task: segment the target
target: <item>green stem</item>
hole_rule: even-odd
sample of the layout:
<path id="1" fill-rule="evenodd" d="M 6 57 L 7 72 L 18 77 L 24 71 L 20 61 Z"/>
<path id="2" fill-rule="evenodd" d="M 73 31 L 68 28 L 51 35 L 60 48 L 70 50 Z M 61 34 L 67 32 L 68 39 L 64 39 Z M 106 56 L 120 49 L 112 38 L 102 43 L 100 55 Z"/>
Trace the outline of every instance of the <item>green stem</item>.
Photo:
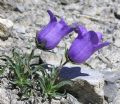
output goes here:
<path id="1" fill-rule="evenodd" d="M 61 70 L 65 64 L 66 64 L 70 61 L 66 60 L 64 63 L 57 68 L 57 72 L 54 82 L 56 82 L 59 78 L 59 73 L 60 75 Z"/>

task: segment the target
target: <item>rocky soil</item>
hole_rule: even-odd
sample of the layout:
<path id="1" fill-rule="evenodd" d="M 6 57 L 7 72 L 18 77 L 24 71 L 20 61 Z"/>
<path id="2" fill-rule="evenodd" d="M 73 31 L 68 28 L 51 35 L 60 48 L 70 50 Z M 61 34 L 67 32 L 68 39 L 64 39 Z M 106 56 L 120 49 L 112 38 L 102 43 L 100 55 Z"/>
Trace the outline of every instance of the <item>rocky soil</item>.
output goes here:
<path id="1" fill-rule="evenodd" d="M 30 53 L 30 51 L 34 46 L 35 48 L 35 41 L 36 31 L 39 30 L 48 23 L 49 19 L 49 17 L 46 11 L 49 9 L 53 11 L 53 12 L 58 18 L 63 17 L 68 23 L 69 24 L 76 22 L 85 26 L 90 30 L 98 31 L 104 34 L 104 39 L 112 43 L 109 46 L 102 49 L 98 52 L 95 53 L 85 64 L 81 65 L 77 65 L 77 66 L 82 68 L 83 69 L 88 69 L 87 74 L 90 70 L 93 73 L 89 75 L 92 76 L 96 73 L 97 70 L 97 75 L 102 74 L 103 77 L 100 77 L 100 79 L 97 79 L 96 76 L 92 78 L 96 78 L 96 80 L 92 80 L 91 78 L 91 77 L 84 78 L 80 78 L 83 82 L 87 82 L 84 87 L 87 89 L 90 89 L 86 87 L 90 85 L 93 86 L 90 91 L 81 92 L 85 95 L 87 95 L 95 97 L 97 95 L 101 95 L 96 98 L 96 99 L 100 98 L 105 100 L 100 103 L 101 100 L 100 101 L 90 102 L 90 104 L 101 104 L 107 103 L 112 104 L 120 104 L 120 90 L 119 92 L 120 84 L 120 29 L 120 1 L 118 0 L 0 0 L 0 55 L 7 54 L 7 55 L 11 55 L 11 50 L 14 48 L 18 48 L 24 52 Z M 77 34 L 73 33 L 62 41 L 61 41 L 59 45 L 54 49 L 52 54 L 48 52 L 44 52 L 36 50 L 36 54 L 40 53 L 42 58 L 48 63 L 56 65 L 60 64 L 59 63 L 61 58 L 64 57 L 64 51 L 65 45 L 66 43 L 68 48 L 69 48 L 72 41 L 76 35 Z M 88 97 L 84 96 L 85 97 L 81 99 L 83 100 L 77 100 L 84 102 L 83 104 L 89 104 L 83 101 L 86 99 L 90 99 L 92 97 Z M 102 90 L 100 86 L 100 92 L 99 94 L 99 90 L 94 90 L 94 87 L 99 89 L 98 84 L 99 83 L 101 83 L 102 88 Z M 88 92 L 92 92 L 93 90 L 97 92 L 93 93 L 95 94 L 89 95 Z M 1 64 L 5 64 L 2 61 Z M 69 65 L 67 66 L 71 66 L 71 64 Z M 74 103 L 70 103 L 68 104 L 72 104 Z M 77 94 L 80 96 L 82 95 Z M 2 104 L 1 101 L 0 104 Z"/>

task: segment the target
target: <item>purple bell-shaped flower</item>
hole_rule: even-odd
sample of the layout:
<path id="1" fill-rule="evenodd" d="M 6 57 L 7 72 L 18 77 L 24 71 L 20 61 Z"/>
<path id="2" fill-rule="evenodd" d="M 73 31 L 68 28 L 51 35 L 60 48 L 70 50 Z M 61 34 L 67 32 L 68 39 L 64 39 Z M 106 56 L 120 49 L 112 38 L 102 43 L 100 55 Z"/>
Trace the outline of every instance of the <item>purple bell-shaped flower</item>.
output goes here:
<path id="1" fill-rule="evenodd" d="M 72 27 L 68 26 L 62 18 L 59 22 L 58 22 L 56 18 L 53 13 L 49 10 L 47 11 L 50 16 L 50 21 L 44 28 L 37 32 L 36 39 L 37 45 L 38 47 L 46 50 L 50 50 L 55 48 L 64 36 L 68 35 L 69 33 L 73 31 Z"/>
<path id="2" fill-rule="evenodd" d="M 102 42 L 102 34 L 98 32 L 91 31 L 87 31 L 87 29 L 83 26 L 78 26 L 75 28 L 75 32 L 79 34 L 78 35 L 77 37 L 73 42 L 70 48 L 67 53 L 67 55 L 70 61 L 74 62 L 75 63 L 79 63 L 77 64 L 83 63 L 95 52 L 101 48 L 103 48 L 105 46 L 109 45 L 109 42 Z"/>

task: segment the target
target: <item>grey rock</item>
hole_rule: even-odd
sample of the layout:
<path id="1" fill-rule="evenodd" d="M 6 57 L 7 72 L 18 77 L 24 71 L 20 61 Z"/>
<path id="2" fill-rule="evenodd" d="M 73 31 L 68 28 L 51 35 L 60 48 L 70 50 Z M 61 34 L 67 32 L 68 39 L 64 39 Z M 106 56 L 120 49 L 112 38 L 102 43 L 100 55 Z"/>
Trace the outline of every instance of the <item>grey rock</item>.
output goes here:
<path id="1" fill-rule="evenodd" d="M 88 103 L 95 104 L 104 104 L 104 93 L 103 89 L 104 85 L 104 81 L 103 74 L 97 71 L 89 70 L 82 69 L 79 67 L 64 67 L 61 71 L 61 78 L 67 79 L 71 79 L 73 81 L 73 85 L 70 87 L 66 87 L 67 90 L 71 92 L 76 96 L 77 96 L 78 101 L 79 101 L 84 104 L 90 104 Z"/>
<path id="2" fill-rule="evenodd" d="M 17 4 L 15 10 L 20 12 L 22 12 L 20 13 L 25 12 L 25 6 L 24 8 L 23 4 Z"/>
<path id="3" fill-rule="evenodd" d="M 24 26 L 20 25 L 14 25 L 13 29 L 17 30 L 16 31 L 16 32 L 24 34 L 26 33 L 26 30 Z"/>
<path id="4" fill-rule="evenodd" d="M 42 51 L 41 52 L 40 56 L 43 60 L 43 61 L 47 63 L 47 64 L 51 64 L 57 66 L 59 66 L 63 56 L 60 54 L 56 53 L 53 51 L 48 52 Z M 65 61 L 65 58 L 64 59 Z"/>
<path id="5" fill-rule="evenodd" d="M 120 47 L 120 39 L 116 39 L 114 45 L 117 45 L 115 46 Z"/>
<path id="6" fill-rule="evenodd" d="M 15 92 L 13 91 L 7 90 L 3 88 L 0 88 L 0 104 L 25 104 L 24 101 L 17 101 L 17 97 L 18 98 L 16 94 L 15 95 L 16 90 Z"/>
<path id="7" fill-rule="evenodd" d="M 61 104 L 83 104 L 79 102 L 75 97 L 68 93 L 67 96 L 67 98 L 66 99 L 62 98 L 61 100 Z"/>
<path id="8" fill-rule="evenodd" d="M 51 104 L 61 104 L 60 101 L 61 100 L 56 100 L 52 99 Z"/>
<path id="9" fill-rule="evenodd" d="M 19 10 L 17 11 L 22 12 L 27 11 L 31 9 L 31 5 L 33 4 L 32 0 L 24 0 L 26 1 L 22 0 L 4 0 L 0 1 L 1 4 L 2 2 L 3 6 L 7 7 L 5 6 L 9 6 L 6 8 L 12 8 L 10 9 Z"/>
<path id="10" fill-rule="evenodd" d="M 13 22 L 7 19 L 4 19 L 0 18 L 0 38 L 3 40 L 9 39 L 7 38 L 10 36 L 11 30 L 13 26 Z"/>
<path id="11" fill-rule="evenodd" d="M 115 98 L 112 103 L 113 104 L 120 104 L 120 92 L 119 90 Z"/>
<path id="12" fill-rule="evenodd" d="M 107 71 L 103 71 L 105 72 L 101 72 L 105 75 L 104 76 L 105 81 L 109 82 L 114 83 L 118 80 L 120 79 L 120 71 L 111 71 L 113 72 Z"/>
<path id="13" fill-rule="evenodd" d="M 6 94 L 6 90 L 2 88 L 0 88 L 0 104 L 10 104 L 9 99 Z"/>
<path id="14" fill-rule="evenodd" d="M 81 9 L 80 5 L 77 5 L 73 3 L 71 4 L 66 6 L 65 8 L 68 10 L 74 10 L 72 11 L 77 10 L 79 11 Z"/>
<path id="15" fill-rule="evenodd" d="M 120 83 L 118 82 L 120 79 L 120 72 L 118 71 L 113 72 L 105 71 L 103 72 L 105 81 L 104 92 L 106 98 L 108 102 L 112 102 L 115 98 L 120 87 Z"/>
<path id="16" fill-rule="evenodd" d="M 118 90 L 117 86 L 113 83 L 110 83 L 106 82 L 104 88 L 104 94 L 106 99 L 109 103 L 113 101 L 115 98 Z"/>
<path id="17" fill-rule="evenodd" d="M 2 40 L 0 38 L 0 48 L 5 50 L 2 52 L 4 53 L 4 55 L 7 51 L 8 50 L 13 47 L 11 47 L 13 44 L 13 40 L 10 36 L 6 41 L 2 41 L 5 39 L 2 38 Z M 2 51 L 0 51 L 1 54 Z M 6 50 L 6 52 L 5 51 Z"/>

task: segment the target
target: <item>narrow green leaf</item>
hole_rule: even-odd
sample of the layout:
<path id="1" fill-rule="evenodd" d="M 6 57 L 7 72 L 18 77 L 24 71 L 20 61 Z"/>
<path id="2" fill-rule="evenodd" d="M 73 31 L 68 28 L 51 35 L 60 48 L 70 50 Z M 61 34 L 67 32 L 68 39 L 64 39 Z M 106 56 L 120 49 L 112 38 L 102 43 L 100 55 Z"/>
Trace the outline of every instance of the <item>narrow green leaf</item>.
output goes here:
<path id="1" fill-rule="evenodd" d="M 44 64 L 40 65 L 36 65 L 34 69 L 34 70 L 31 71 L 31 73 L 34 73 L 39 70 L 40 72 L 41 70 L 43 75 L 45 69 L 43 69 L 45 68 L 41 66 Z M 37 67 L 36 68 L 36 66 L 37 66 Z"/>
<path id="2" fill-rule="evenodd" d="M 58 89 L 66 85 L 70 85 L 71 86 L 72 85 L 72 81 L 66 80 L 64 81 L 62 81 L 55 85 L 54 84 L 54 88 Z"/>
<path id="3" fill-rule="evenodd" d="M 42 89 L 43 93 L 47 92 L 46 91 L 46 89 L 45 85 L 46 87 L 45 82 L 43 78 L 41 78 L 37 81 L 41 84 L 39 84 Z"/>
<path id="4" fill-rule="evenodd" d="M 4 72 L 4 69 L 1 69 L 0 67 L 0 74 L 1 76 Z"/>

